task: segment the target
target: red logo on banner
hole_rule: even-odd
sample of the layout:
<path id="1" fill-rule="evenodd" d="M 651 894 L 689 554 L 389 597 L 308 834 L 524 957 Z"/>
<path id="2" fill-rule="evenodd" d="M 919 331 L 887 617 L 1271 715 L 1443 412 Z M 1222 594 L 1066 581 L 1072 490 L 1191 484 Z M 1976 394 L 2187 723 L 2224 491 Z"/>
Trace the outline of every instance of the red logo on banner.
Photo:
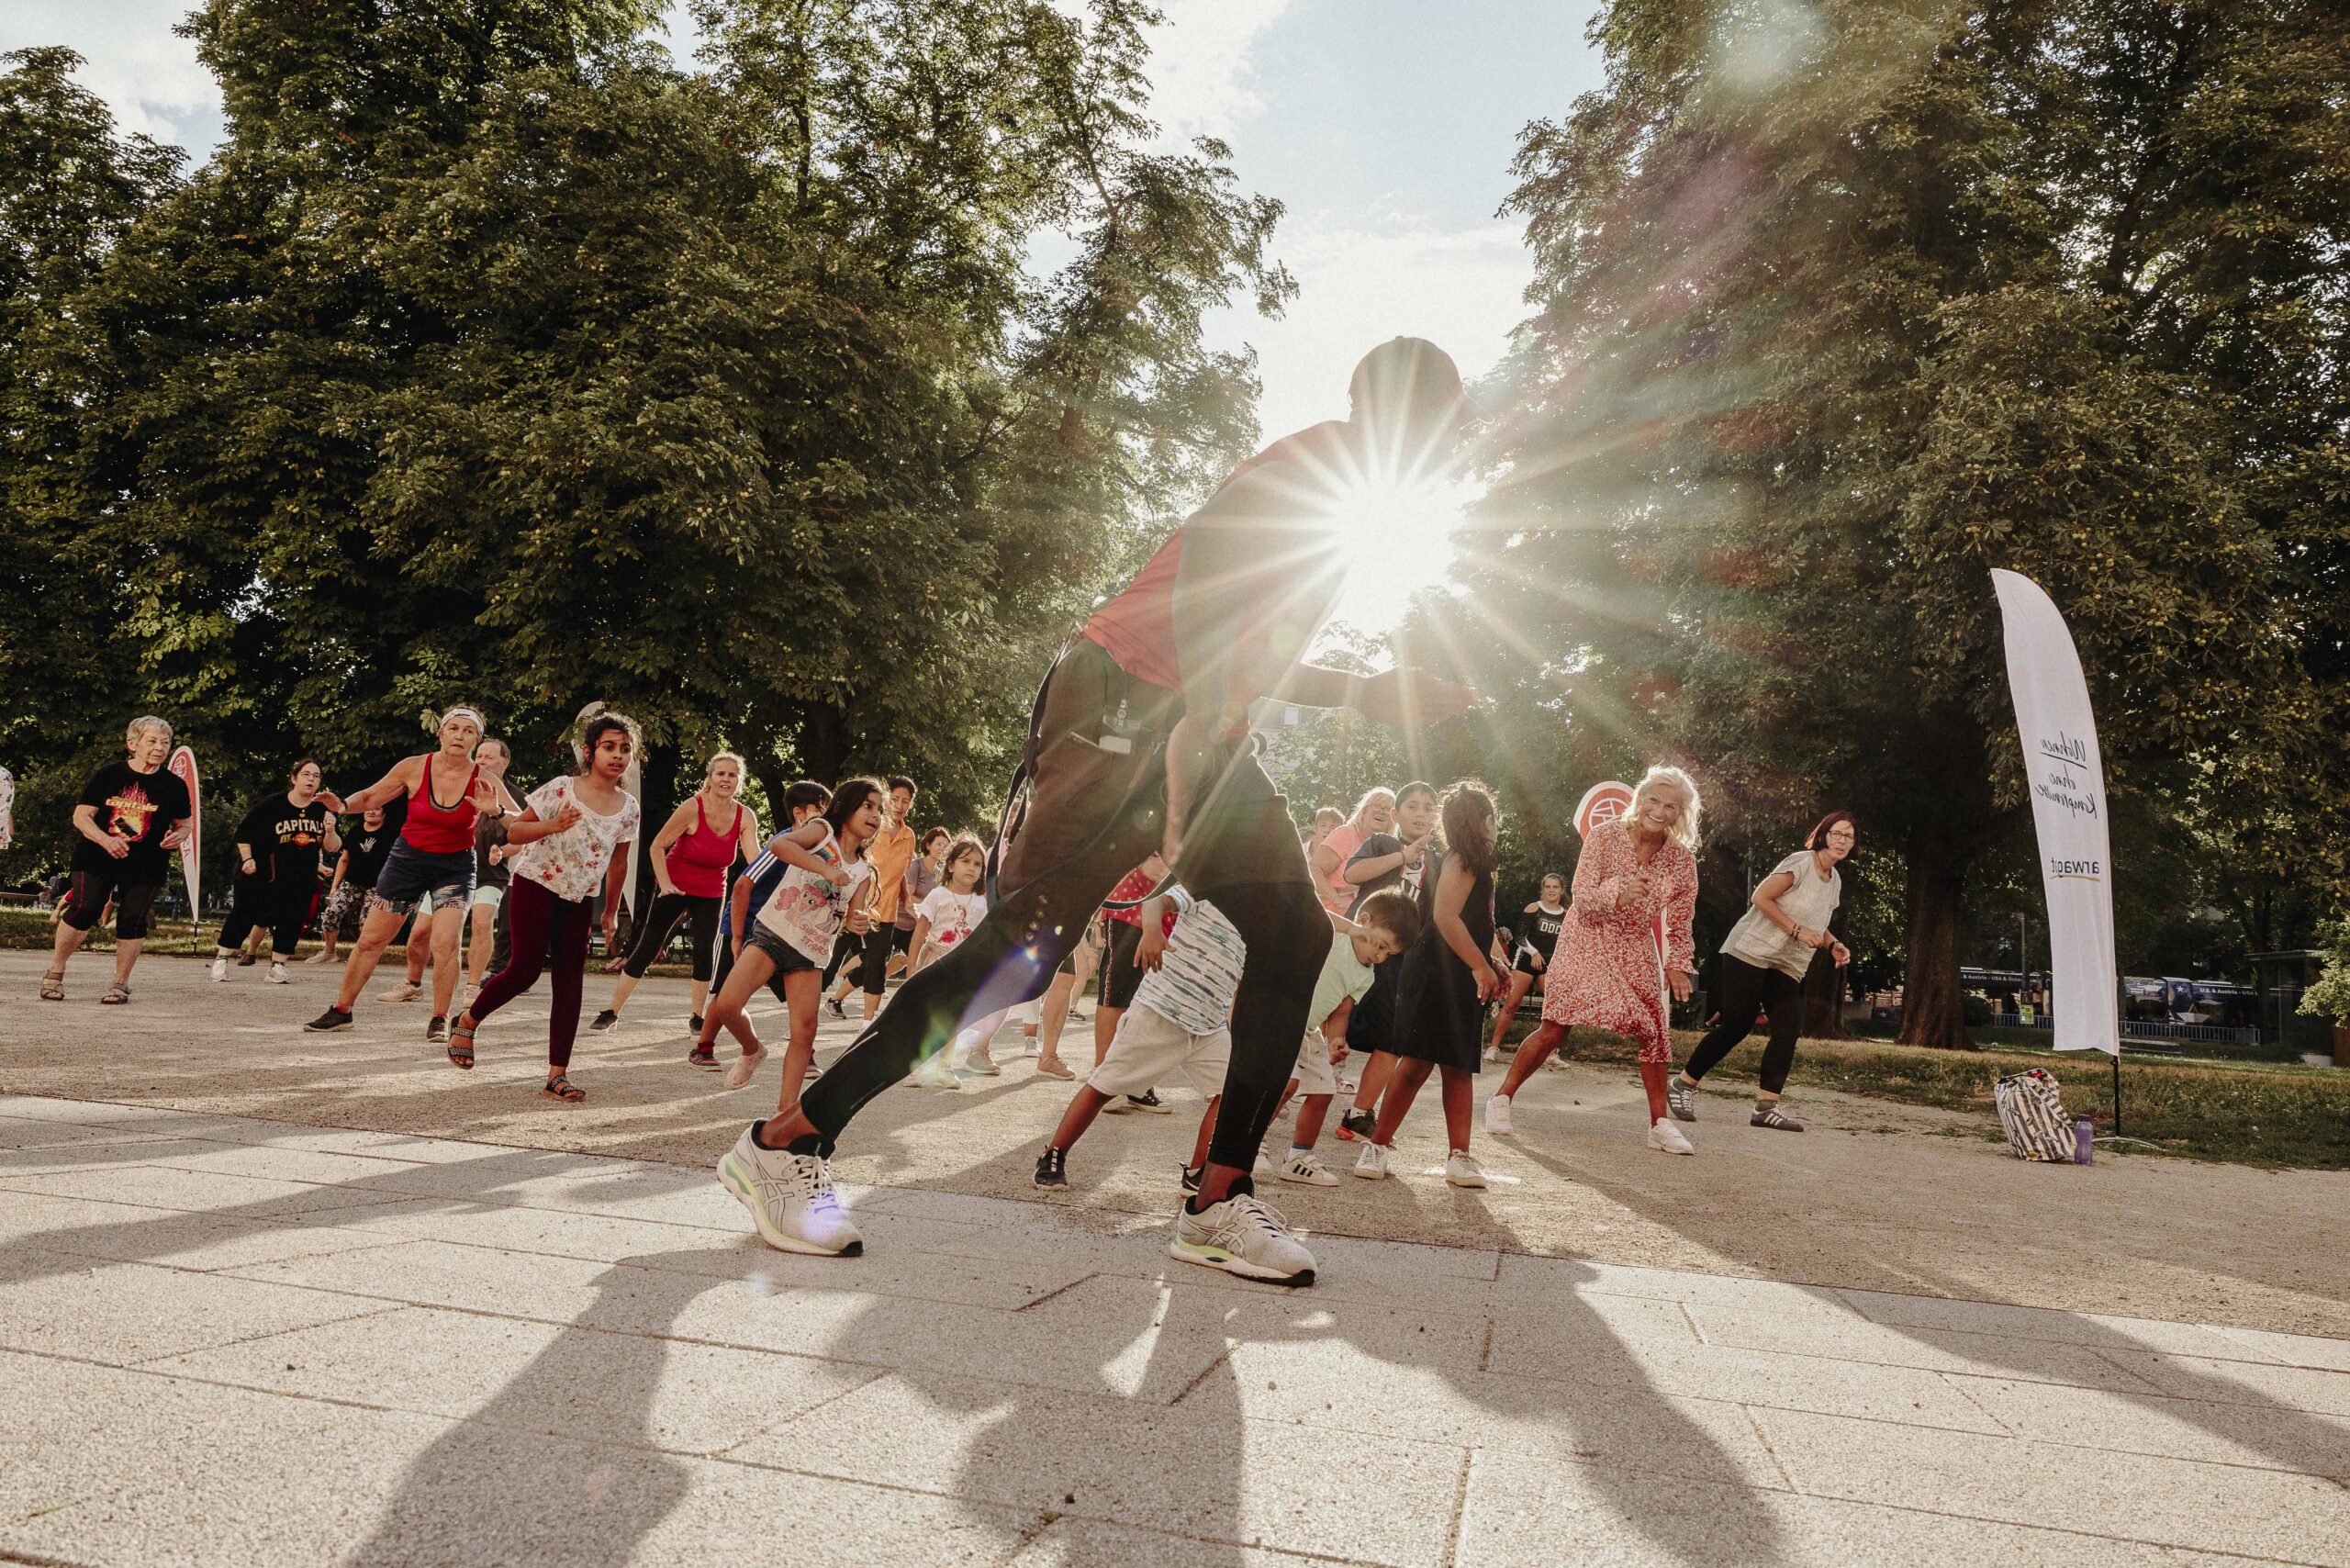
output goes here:
<path id="1" fill-rule="evenodd" d="M 1574 812 L 1573 823 L 1580 837 L 1588 837 L 1593 829 L 1606 823 L 1620 820 L 1628 812 L 1635 795 L 1631 788 L 1617 780 L 1606 780 L 1593 786 L 1584 794 Z"/>

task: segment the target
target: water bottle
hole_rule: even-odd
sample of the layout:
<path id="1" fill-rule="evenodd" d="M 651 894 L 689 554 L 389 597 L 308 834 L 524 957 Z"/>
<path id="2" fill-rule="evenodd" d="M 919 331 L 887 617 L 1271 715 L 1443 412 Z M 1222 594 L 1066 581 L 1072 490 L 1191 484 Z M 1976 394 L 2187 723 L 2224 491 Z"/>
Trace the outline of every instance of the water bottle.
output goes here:
<path id="1" fill-rule="evenodd" d="M 2075 1128 L 2076 1144 L 2075 1160 L 2076 1164 L 2087 1165 L 2093 1162 L 2094 1126 L 2092 1117 L 2085 1114 L 2076 1118 Z"/>

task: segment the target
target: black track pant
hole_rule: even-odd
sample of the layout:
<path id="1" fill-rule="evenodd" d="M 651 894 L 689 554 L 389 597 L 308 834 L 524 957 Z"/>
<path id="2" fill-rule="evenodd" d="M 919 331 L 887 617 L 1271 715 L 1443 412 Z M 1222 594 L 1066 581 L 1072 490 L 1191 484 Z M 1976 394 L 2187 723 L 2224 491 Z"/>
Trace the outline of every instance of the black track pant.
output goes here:
<path id="1" fill-rule="evenodd" d="M 1759 1073 L 1761 1090 L 1774 1094 L 1782 1091 L 1792 1064 L 1801 1020 L 1802 982 L 1778 969 L 1756 966 L 1724 952 L 1719 966 L 1721 1002 L 1718 1024 L 1706 1035 L 1693 1053 L 1684 1070 L 1692 1081 L 1700 1080 L 1747 1037 L 1758 1015 L 1767 1008 L 1771 1032 Z"/>
<path id="2" fill-rule="evenodd" d="M 716 897 L 699 897 L 680 893 L 659 893 L 635 929 L 634 939 L 623 965 L 624 973 L 641 978 L 668 944 L 678 924 L 688 922 L 693 980 L 709 980 L 722 900 Z"/>
<path id="3" fill-rule="evenodd" d="M 262 875 L 238 876 L 233 884 L 231 906 L 218 938 L 218 947 L 226 952 L 241 948 L 255 926 L 265 926 L 270 930 L 273 958 L 289 962 L 295 955 L 315 883 L 315 874 L 306 874 L 278 882 Z"/>

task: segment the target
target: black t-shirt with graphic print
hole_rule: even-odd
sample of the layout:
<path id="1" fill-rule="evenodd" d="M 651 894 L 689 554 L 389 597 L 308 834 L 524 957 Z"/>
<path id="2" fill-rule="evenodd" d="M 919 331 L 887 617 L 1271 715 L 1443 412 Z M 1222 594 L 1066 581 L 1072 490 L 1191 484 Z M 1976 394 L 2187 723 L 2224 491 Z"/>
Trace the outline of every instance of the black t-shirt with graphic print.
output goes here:
<path id="1" fill-rule="evenodd" d="M 343 837 L 344 852 L 349 857 L 343 885 L 359 888 L 363 892 L 374 887 L 398 834 L 398 828 L 387 817 L 383 825 L 372 830 L 359 824 L 344 831 Z"/>
<path id="2" fill-rule="evenodd" d="M 103 766 L 91 778 L 79 797 L 78 804 L 94 808 L 97 830 L 132 841 L 129 854 L 118 861 L 99 845 L 84 837 L 79 838 L 72 863 L 73 870 L 107 876 L 127 886 L 160 885 L 165 879 L 167 856 L 161 842 L 175 823 L 190 815 L 190 801 L 185 782 L 165 769 L 139 773 L 125 760 Z"/>
<path id="3" fill-rule="evenodd" d="M 314 881 L 330 817 L 326 806 L 315 800 L 304 806 L 294 805 L 289 794 L 282 793 L 256 801 L 236 831 L 235 842 L 251 846 L 257 865 L 255 876 L 274 881 L 298 883 L 305 890 Z"/>

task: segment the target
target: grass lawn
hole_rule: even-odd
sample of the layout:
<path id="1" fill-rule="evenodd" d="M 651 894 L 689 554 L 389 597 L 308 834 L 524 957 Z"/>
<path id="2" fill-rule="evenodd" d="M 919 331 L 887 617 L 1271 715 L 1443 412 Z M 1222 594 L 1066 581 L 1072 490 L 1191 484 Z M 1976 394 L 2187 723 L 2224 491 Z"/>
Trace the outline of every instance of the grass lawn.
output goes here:
<path id="1" fill-rule="evenodd" d="M 2121 1067 L 2124 1133 L 2166 1153 L 2273 1168 L 2350 1169 L 2350 1071 L 2296 1064 L 2225 1062 L 2153 1057 L 2132 1058 L 2125 1050 Z M 1992 1085 L 1997 1078 L 2038 1067 L 2058 1079 L 2068 1112 L 2093 1114 L 2101 1137 L 2112 1129 L 2111 1059 L 2102 1055 L 2012 1049 L 1944 1052 L 1870 1041 L 1805 1040 L 1798 1047 L 1789 1088 L 1817 1087 L 1911 1104 L 1980 1114 L 1989 1136 L 1998 1133 Z M 1568 1042 L 1572 1060 L 1635 1064 L 1635 1047 L 1615 1036 L 1578 1028 Z M 1765 1042 L 1758 1034 L 1738 1047 L 1707 1081 L 1710 1087 L 1752 1082 Z M 1676 1059 L 1684 1060 L 1701 1036 L 1695 1032 L 1676 1033 Z"/>

